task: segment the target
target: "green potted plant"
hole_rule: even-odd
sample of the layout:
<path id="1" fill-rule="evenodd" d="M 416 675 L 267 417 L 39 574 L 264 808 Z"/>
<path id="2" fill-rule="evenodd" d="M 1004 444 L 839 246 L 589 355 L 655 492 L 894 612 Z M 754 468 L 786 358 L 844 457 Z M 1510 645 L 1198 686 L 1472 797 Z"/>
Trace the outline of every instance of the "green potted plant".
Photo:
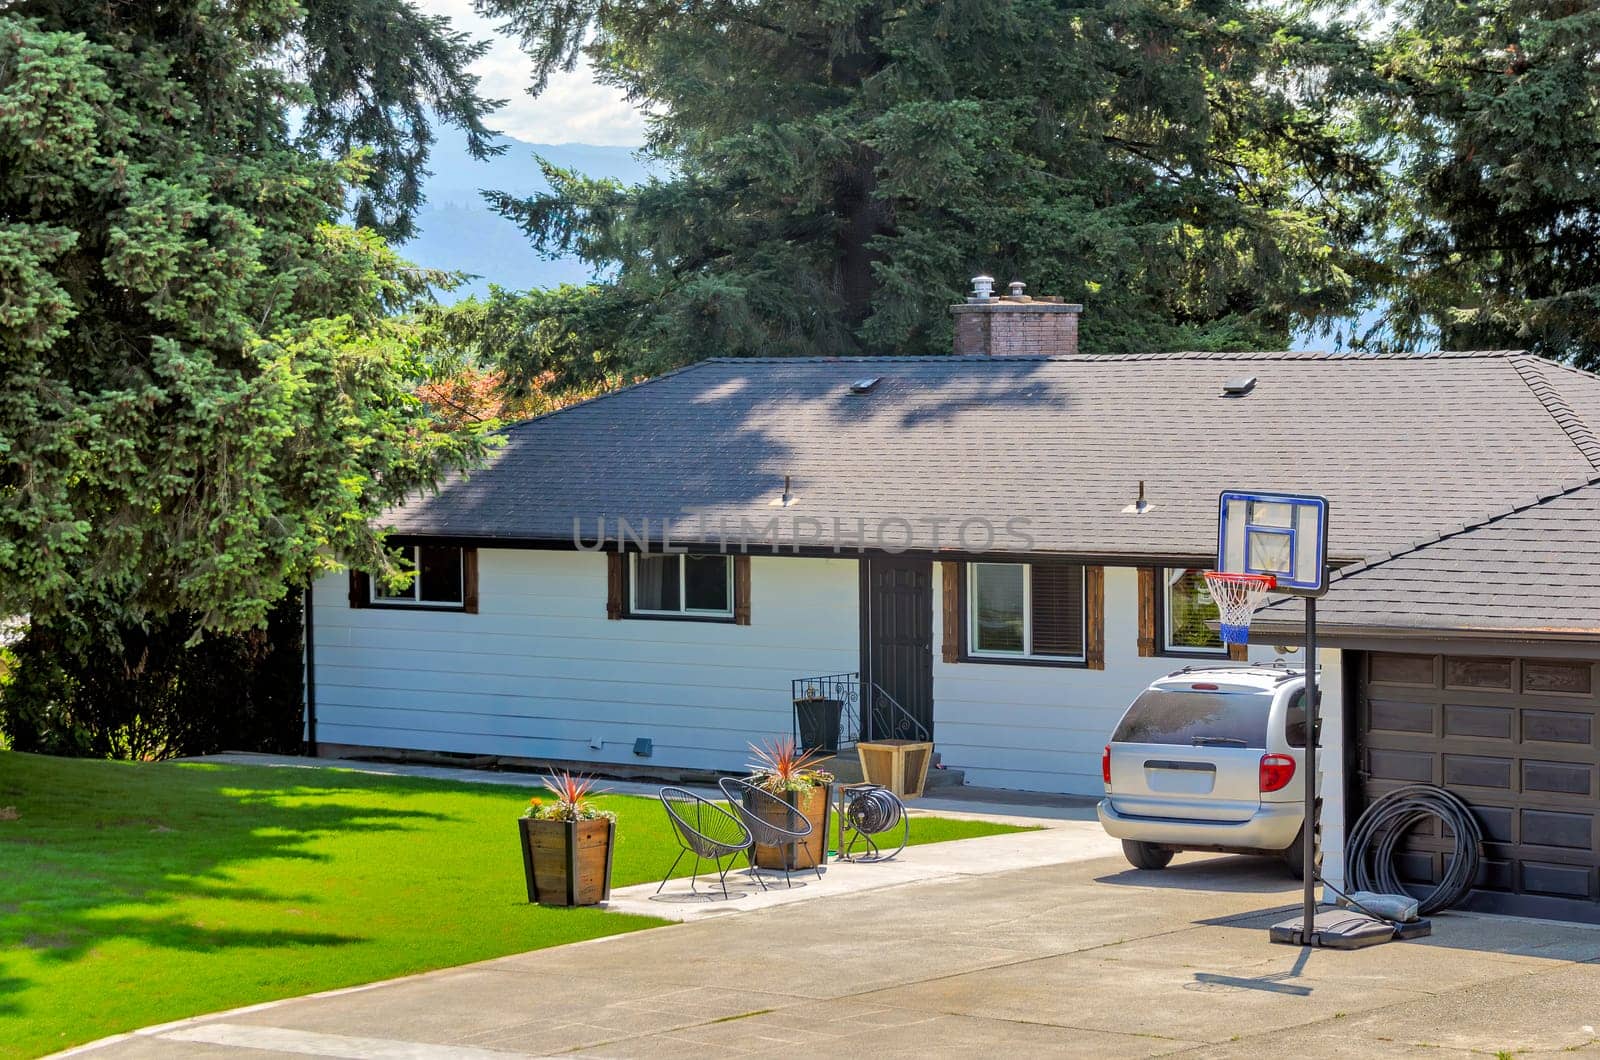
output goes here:
<path id="1" fill-rule="evenodd" d="M 785 801 L 812 825 L 812 835 L 798 848 L 756 844 L 755 849 L 757 867 L 785 870 L 822 864 L 826 852 L 833 774 L 818 768 L 825 759 L 817 756 L 814 751 L 799 751 L 792 738 L 779 738 L 760 745 L 749 745 L 755 759 L 749 765 L 751 782 Z M 787 816 L 781 808 L 757 806 L 753 811 L 761 814 L 772 813 Z M 778 819 L 773 822 L 781 827 L 790 827 L 789 821 Z"/>
<path id="2" fill-rule="evenodd" d="M 544 905 L 567 906 L 595 905 L 609 898 L 615 831 L 615 813 L 596 807 L 589 799 L 595 793 L 593 780 L 564 771 L 545 778 L 544 784 L 553 798 L 532 797 L 519 822 L 528 900 Z"/>

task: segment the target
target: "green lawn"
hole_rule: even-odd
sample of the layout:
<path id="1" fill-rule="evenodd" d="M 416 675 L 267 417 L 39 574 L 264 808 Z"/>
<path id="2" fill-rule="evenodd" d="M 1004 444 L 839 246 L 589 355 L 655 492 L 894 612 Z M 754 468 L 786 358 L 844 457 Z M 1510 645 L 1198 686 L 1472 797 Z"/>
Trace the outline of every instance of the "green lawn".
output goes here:
<path id="1" fill-rule="evenodd" d="M 589 909 L 549 909 L 527 905 L 515 821 L 537 781 L 527 789 L 376 776 L 347 771 L 69 760 L 0 752 L 0 1056 L 33 1056 L 132 1028 L 206 1012 L 654 926 L 662 921 Z M 613 876 L 616 887 L 660 878 L 676 851 L 658 802 L 643 798 L 609 795 L 600 801 L 620 815 Z M 1012 831 L 1001 825 L 920 817 L 912 823 L 913 844 Z"/>

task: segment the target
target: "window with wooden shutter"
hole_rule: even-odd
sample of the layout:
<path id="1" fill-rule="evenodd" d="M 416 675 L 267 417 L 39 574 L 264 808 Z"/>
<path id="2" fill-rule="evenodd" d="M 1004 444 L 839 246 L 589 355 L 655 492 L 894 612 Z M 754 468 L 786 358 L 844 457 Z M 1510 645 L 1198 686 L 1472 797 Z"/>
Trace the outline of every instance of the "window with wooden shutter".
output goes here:
<path id="1" fill-rule="evenodd" d="M 1140 569 L 1140 654 L 1190 658 L 1202 657 L 1245 659 L 1248 646 L 1224 646 L 1217 629 L 1218 611 L 1204 580 L 1205 567 Z"/>
<path id="2" fill-rule="evenodd" d="M 1137 569 L 1138 613 L 1137 648 L 1139 657 L 1153 657 L 1159 654 L 1157 629 L 1161 613 L 1159 597 L 1160 572 L 1157 568 L 1142 567 Z"/>
<path id="3" fill-rule="evenodd" d="M 369 606 L 371 598 L 370 578 L 366 573 L 352 570 L 349 573 L 349 607 L 354 608 L 364 608 Z"/>
<path id="4" fill-rule="evenodd" d="M 751 575 L 750 556 L 746 554 L 732 556 L 733 570 L 734 620 L 736 625 L 751 625 Z"/>
<path id="5" fill-rule="evenodd" d="M 463 610 L 467 613 L 474 614 L 478 613 L 479 607 L 478 573 L 478 550 L 474 548 L 467 548 L 462 550 L 463 578 Z"/>
<path id="6" fill-rule="evenodd" d="M 367 573 L 353 571 L 350 575 L 350 603 L 352 607 L 369 608 L 477 612 L 478 602 L 476 549 L 442 545 L 406 545 L 396 550 L 413 572 L 411 580 L 404 587 L 392 589 L 377 582 Z"/>
<path id="7" fill-rule="evenodd" d="M 623 618 L 624 610 L 625 579 L 625 556 L 619 552 L 606 553 L 607 565 L 607 619 L 612 620 L 619 620 Z"/>
<path id="8" fill-rule="evenodd" d="M 1084 662 L 1089 669 L 1103 670 L 1105 666 L 1104 637 L 1104 568 L 1097 566 L 1083 567 L 1083 580 Z"/>
<path id="9" fill-rule="evenodd" d="M 629 553 L 626 584 L 626 617 L 738 622 L 735 602 L 736 578 L 734 557 L 723 554 L 666 553 L 660 554 Z"/>
<path id="10" fill-rule="evenodd" d="M 952 561 L 941 562 L 942 572 L 941 599 L 942 603 L 942 660 L 946 663 L 957 663 L 962 655 L 961 588 L 962 564 Z"/>
<path id="11" fill-rule="evenodd" d="M 1086 659 L 1086 567 L 1056 560 L 1033 563 L 978 562 L 966 564 L 964 619 L 966 633 L 964 658 L 973 661 L 1009 661 L 1064 665 L 1083 663 Z"/>

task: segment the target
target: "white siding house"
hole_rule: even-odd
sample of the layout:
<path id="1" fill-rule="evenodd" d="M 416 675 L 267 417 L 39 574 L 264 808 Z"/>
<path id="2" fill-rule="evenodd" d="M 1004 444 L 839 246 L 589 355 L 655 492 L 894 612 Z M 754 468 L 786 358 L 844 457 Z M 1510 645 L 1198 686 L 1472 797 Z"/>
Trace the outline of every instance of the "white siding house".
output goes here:
<path id="1" fill-rule="evenodd" d="M 857 562 L 852 559 L 752 558 L 752 612 L 758 617 L 749 625 L 636 619 L 607 621 L 606 559 L 602 555 L 560 551 L 485 549 L 478 551 L 479 613 L 350 607 L 345 575 L 330 575 L 316 583 L 314 621 L 318 741 L 325 744 L 483 754 L 594 763 L 656 764 L 695 769 L 736 769 L 748 759 L 747 743 L 791 731 L 790 679 L 798 676 L 854 670 L 860 653 Z M 636 758 L 633 744 L 642 737 L 654 742 L 651 759 Z"/>
<path id="2" fill-rule="evenodd" d="M 478 613 L 350 607 L 346 577 L 332 574 L 316 583 L 314 621 L 318 739 L 324 745 L 447 752 L 614 765 L 658 765 L 684 769 L 737 770 L 748 760 L 748 744 L 792 730 L 791 680 L 861 669 L 860 564 L 855 558 L 751 557 L 751 624 L 606 618 L 606 556 L 571 551 L 484 549 L 478 551 Z M 933 736 L 946 765 L 963 770 L 970 785 L 1095 796 L 1101 792 L 1099 753 L 1127 704 L 1153 679 L 1196 660 L 1138 655 L 1138 572 L 1132 567 L 1107 567 L 1104 578 L 1104 668 L 1011 665 L 983 661 L 933 662 Z M 1340 702 L 1338 652 L 1325 652 L 1323 680 L 1329 702 Z M 943 643 L 941 586 L 934 580 L 934 641 Z M 640 738 L 653 743 L 648 760 L 633 753 Z M 1277 653 L 1257 645 L 1252 658 L 1271 662 Z"/>
<path id="3" fill-rule="evenodd" d="M 1353 808 L 1404 777 L 1373 768 L 1373 755 L 1408 775 L 1470 767 L 1483 733 L 1451 730 L 1450 644 L 1411 641 L 1501 630 L 1509 637 L 1475 653 L 1533 660 L 1562 621 L 1593 650 L 1600 622 L 1573 602 L 1597 598 L 1569 559 L 1595 535 L 1584 497 L 1546 507 L 1536 530 L 1411 573 L 1394 559 L 1526 506 L 1600 481 L 1600 377 L 1510 350 L 1381 355 L 1294 352 L 1086 355 L 1076 352 L 1077 306 L 979 289 L 956 307 L 957 357 L 713 358 L 510 427 L 487 462 L 383 513 L 392 544 L 411 550 L 421 572 L 409 596 L 374 596 L 364 574 L 325 577 L 313 589 L 314 742 L 324 747 L 407 749 L 601 765 L 737 771 L 751 742 L 792 731 L 792 680 L 855 673 L 874 737 L 883 700 L 897 736 L 930 730 L 938 755 L 974 785 L 1097 796 L 1100 752 L 1125 706 L 1154 678 L 1193 662 L 1222 661 L 1198 575 L 1215 561 L 1218 493 L 1243 486 L 1318 494 L 1329 499 L 1329 566 L 1373 572 L 1368 610 L 1322 652 L 1325 875 L 1340 883 L 1343 825 Z M 1521 866 L 1518 901 L 1582 875 L 1586 914 L 1600 920 L 1599 827 L 1582 848 L 1560 846 L 1594 811 L 1600 744 L 1599 656 L 1581 710 L 1563 708 L 1557 720 L 1590 734 L 1582 757 L 1550 728 L 1549 687 L 1518 688 L 1503 721 L 1499 770 L 1509 786 L 1523 763 L 1575 791 L 1505 791 L 1460 784 L 1503 822 L 1521 813 L 1550 844 L 1495 839 L 1501 864 Z M 1426 651 L 1439 680 L 1388 690 L 1411 717 L 1434 716 L 1432 733 L 1367 718 L 1375 659 Z M 1268 663 L 1299 636 L 1295 621 L 1262 635 L 1248 658 Z M 1511 566 L 1463 612 L 1491 554 Z M 1548 739 L 1518 742 L 1509 710 L 1521 710 Z M 1517 597 L 1540 543 L 1547 584 Z M 1325 602 L 1332 611 L 1352 588 L 1336 580 Z M 1345 756 L 1362 764 L 1347 784 Z"/>

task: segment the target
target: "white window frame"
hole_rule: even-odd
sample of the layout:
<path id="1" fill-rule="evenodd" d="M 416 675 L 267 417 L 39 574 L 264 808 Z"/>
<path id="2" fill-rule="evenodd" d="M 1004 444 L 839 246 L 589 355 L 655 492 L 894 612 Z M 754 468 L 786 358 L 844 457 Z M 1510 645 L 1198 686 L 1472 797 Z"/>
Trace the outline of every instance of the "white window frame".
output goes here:
<path id="1" fill-rule="evenodd" d="M 1185 655 L 1227 656 L 1229 649 L 1225 643 L 1219 646 L 1193 646 L 1174 643 L 1174 612 L 1171 595 L 1177 579 L 1192 570 L 1202 570 L 1202 568 L 1163 568 L 1163 596 L 1161 601 L 1162 621 L 1162 654 Z"/>
<path id="2" fill-rule="evenodd" d="M 1049 654 L 1035 654 L 1032 650 L 1033 643 L 1032 600 L 1032 563 L 1021 563 L 993 561 L 972 561 L 967 564 L 967 656 L 974 659 L 1017 660 L 1033 660 L 1045 663 L 1082 663 L 1086 661 L 1087 621 L 1087 594 L 1080 591 L 1080 653 L 1073 655 Z M 977 617 L 978 597 L 977 586 L 979 566 L 1019 566 L 1023 568 L 1023 650 L 1019 652 L 978 648 L 979 625 Z"/>
<path id="3" fill-rule="evenodd" d="M 466 606 L 466 571 L 465 550 L 461 548 L 454 549 L 460 554 L 458 598 L 452 601 L 420 600 L 420 544 L 403 547 L 413 567 L 414 574 L 409 587 L 409 597 L 385 595 L 380 592 L 379 579 L 375 576 L 369 578 L 369 604 L 373 607 L 416 608 L 442 610 L 463 610 Z"/>
<path id="4" fill-rule="evenodd" d="M 633 615 L 655 617 L 732 618 L 734 614 L 734 574 L 731 554 L 724 554 L 720 557 L 726 565 L 727 607 L 723 609 L 696 609 L 687 607 L 687 586 L 686 581 L 687 559 L 691 557 L 702 559 L 717 556 L 717 553 L 650 553 L 648 558 L 665 558 L 672 556 L 679 559 L 679 610 L 643 609 L 638 605 L 637 588 L 639 584 L 638 563 L 644 553 L 630 553 L 629 579 L 629 613 Z"/>

